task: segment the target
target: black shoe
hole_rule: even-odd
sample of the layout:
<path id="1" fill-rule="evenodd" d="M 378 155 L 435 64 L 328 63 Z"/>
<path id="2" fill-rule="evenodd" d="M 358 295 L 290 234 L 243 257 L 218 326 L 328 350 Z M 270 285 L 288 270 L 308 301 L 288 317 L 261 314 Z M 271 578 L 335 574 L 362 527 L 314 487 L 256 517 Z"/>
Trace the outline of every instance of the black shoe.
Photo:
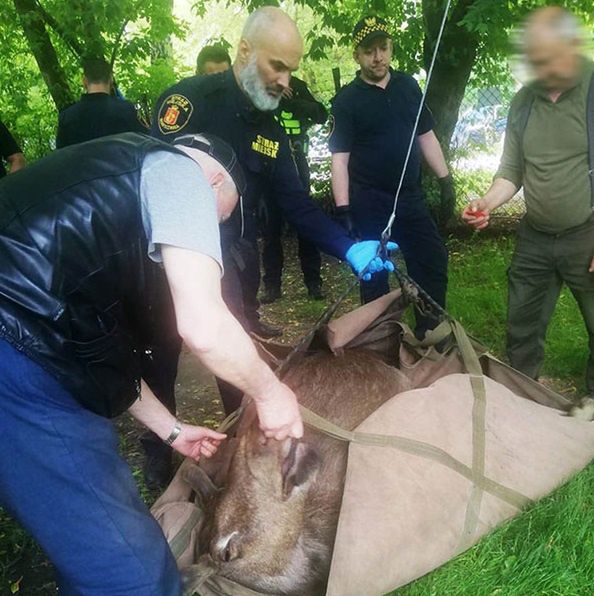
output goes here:
<path id="1" fill-rule="evenodd" d="M 321 284 L 313 284 L 308 286 L 308 295 L 310 299 L 317 300 L 325 300 L 326 298 L 325 294 L 323 293 L 321 288 Z"/>
<path id="2" fill-rule="evenodd" d="M 269 304 L 274 302 L 281 298 L 281 291 L 280 287 L 267 287 L 264 292 L 260 300 L 261 304 Z"/>
<path id="3" fill-rule="evenodd" d="M 258 319 L 258 320 L 249 321 L 250 331 L 256 335 L 264 339 L 281 336 L 283 332 L 279 327 L 276 327 L 269 324 L 265 323 Z"/>
<path id="4" fill-rule="evenodd" d="M 150 443 L 141 439 L 142 443 L 145 448 L 145 453 L 143 465 L 143 473 L 146 486 L 151 490 L 163 489 L 167 487 L 172 477 L 172 448 L 164 444 L 158 445 Z"/>

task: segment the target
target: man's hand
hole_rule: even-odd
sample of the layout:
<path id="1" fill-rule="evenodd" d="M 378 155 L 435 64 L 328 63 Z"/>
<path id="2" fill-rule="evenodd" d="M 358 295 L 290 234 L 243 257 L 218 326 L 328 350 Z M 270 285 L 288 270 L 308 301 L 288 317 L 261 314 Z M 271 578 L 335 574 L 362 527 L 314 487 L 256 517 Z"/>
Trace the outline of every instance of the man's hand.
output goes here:
<path id="1" fill-rule="evenodd" d="M 190 425 L 181 423 L 181 432 L 176 439 L 171 443 L 172 448 L 184 456 L 189 457 L 197 461 L 203 456 L 208 458 L 215 454 L 222 440 L 226 439 L 226 435 L 204 427 Z"/>
<path id="2" fill-rule="evenodd" d="M 590 273 L 594 273 L 594 255 L 590 264 L 589 271 Z"/>
<path id="3" fill-rule="evenodd" d="M 335 215 L 335 220 L 343 227 L 344 227 L 348 234 L 353 240 L 357 241 L 360 239 L 360 235 L 355 223 L 352 217 L 352 213 L 349 205 L 345 205 L 341 206 L 336 206 L 334 211 Z"/>
<path id="4" fill-rule="evenodd" d="M 292 390 L 284 384 L 278 381 L 273 389 L 267 394 L 265 399 L 254 400 L 258 415 L 260 429 L 266 439 L 270 438 L 278 440 L 283 440 L 289 437 L 297 439 L 303 437 L 303 425 L 296 397 Z"/>
<path id="5" fill-rule="evenodd" d="M 287 87 L 283 90 L 282 95 L 282 97 L 285 99 L 291 99 L 293 96 L 293 90 L 291 87 Z"/>
<path id="6" fill-rule="evenodd" d="M 462 219 L 476 230 L 481 230 L 485 228 L 489 225 L 490 211 L 485 200 L 486 199 L 478 199 L 470 202 L 465 208 L 462 213 Z"/>
<path id="7" fill-rule="evenodd" d="M 359 276 L 363 275 L 362 280 L 369 281 L 373 274 L 383 270 L 394 271 L 394 264 L 388 259 L 383 259 L 379 254 L 380 241 L 363 241 L 354 244 L 350 247 L 345 256 L 355 273 Z M 388 251 L 393 251 L 398 249 L 398 245 L 393 242 L 388 242 L 386 247 Z"/>

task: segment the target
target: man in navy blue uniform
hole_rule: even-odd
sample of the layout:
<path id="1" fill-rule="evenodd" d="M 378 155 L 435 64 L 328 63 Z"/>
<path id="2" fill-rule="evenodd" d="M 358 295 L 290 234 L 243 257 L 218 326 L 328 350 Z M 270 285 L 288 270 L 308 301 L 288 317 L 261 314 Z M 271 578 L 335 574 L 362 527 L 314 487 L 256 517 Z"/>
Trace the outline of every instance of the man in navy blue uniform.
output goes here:
<path id="1" fill-rule="evenodd" d="M 112 95 L 113 85 L 112 67 L 102 58 L 88 58 L 83 61 L 83 83 L 86 93 L 82 95 L 80 100 L 61 111 L 59 117 L 56 145 L 59 148 L 114 134 L 126 132 L 137 132 L 144 133 L 148 132 L 138 118 L 135 106 L 130 102 Z"/>
<path id="2" fill-rule="evenodd" d="M 273 116 L 284 91 L 290 84 L 291 73 L 297 69 L 303 52 L 303 42 L 294 22 L 279 8 L 265 7 L 253 12 L 247 20 L 240 40 L 236 59 L 231 70 L 220 74 L 187 78 L 165 91 L 159 99 L 152 129 L 154 136 L 172 142 L 179 133 L 210 132 L 227 141 L 235 150 L 247 177 L 247 190 L 244 196 L 243 219 L 236 212 L 236 238 L 243 232 L 243 238 L 253 245 L 256 235 L 255 211 L 258 199 L 265 190 L 274 196 L 288 221 L 296 227 L 298 232 L 325 252 L 348 261 L 355 271 L 361 271 L 377 249 L 377 242 L 355 244 L 342 227 L 329 219 L 310 199 L 299 178 L 285 132 Z M 250 299 L 246 301 L 246 287 L 241 294 L 235 283 L 231 289 L 226 271 L 223 290 L 228 305 L 240 320 L 248 320 L 248 329 L 253 323 L 253 309 L 259 282 L 259 271 L 254 283 Z M 240 261 L 243 252 L 228 240 L 223 247 L 224 256 L 235 250 Z M 380 258 L 376 263 L 379 270 L 384 266 Z M 227 410 L 237 405 L 226 402 Z"/>
<path id="3" fill-rule="evenodd" d="M 323 124 L 327 119 L 327 111 L 323 104 L 315 99 L 304 81 L 292 75 L 289 86 L 284 92 L 280 104 L 278 117 L 288 137 L 291 150 L 301 181 L 306 191 L 310 191 L 310 172 L 308 160 L 309 138 L 306 130 L 314 124 Z M 281 285 L 284 260 L 282 242 L 283 220 L 281 212 L 274 198 L 266 197 L 266 218 L 263 236 L 262 262 L 264 271 L 263 279 L 265 290 L 262 300 L 263 304 L 272 303 L 281 297 Z M 322 292 L 321 265 L 321 256 L 315 245 L 298 235 L 298 252 L 304 283 L 307 288 L 309 297 L 318 300 L 325 299 Z"/>
<path id="4" fill-rule="evenodd" d="M 393 48 L 387 23 L 382 19 L 371 15 L 358 22 L 353 31 L 354 58 L 361 68 L 357 76 L 336 95 L 332 104 L 333 129 L 329 142 L 332 158 L 332 184 L 337 217 L 355 238 L 377 238 L 388 223 L 421 98 L 421 92 L 415 80 L 407 74 L 393 70 L 390 66 Z M 427 209 L 420 182 L 422 156 L 439 180 L 443 203 L 452 205 L 454 197 L 452 183 L 440 145 L 433 131 L 433 119 L 428 109 L 424 107 L 400 194 L 392 237 L 400 245 L 410 276 L 441 306 L 445 305 L 447 281 L 447 252 L 436 226 Z M 365 304 L 389 291 L 387 274 L 382 273 L 361 284 L 361 300 Z M 417 314 L 417 335 L 422 336 L 432 325 L 432 321 Z"/>

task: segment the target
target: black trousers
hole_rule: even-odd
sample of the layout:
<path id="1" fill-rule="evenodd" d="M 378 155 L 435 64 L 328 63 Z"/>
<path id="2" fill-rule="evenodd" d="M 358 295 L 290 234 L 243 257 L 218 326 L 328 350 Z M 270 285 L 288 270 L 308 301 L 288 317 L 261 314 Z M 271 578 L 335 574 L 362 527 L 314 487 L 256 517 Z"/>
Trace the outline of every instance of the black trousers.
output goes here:
<path id="1" fill-rule="evenodd" d="M 398 243 L 406 264 L 408 275 L 441 306 L 445 308 L 447 285 L 447 271 L 448 259 L 447 250 L 435 223 L 431 217 L 422 196 L 402 196 L 399 200 L 395 223 L 392 228 L 391 239 Z M 394 196 L 390 193 L 378 189 L 353 187 L 351 191 L 351 207 L 354 219 L 363 240 L 378 240 L 387 223 L 393 206 Z M 362 282 L 360 286 L 361 300 L 363 304 L 371 301 L 389 292 L 388 272 L 382 272 L 373 276 L 369 282 Z M 421 338 L 426 331 L 435 327 L 436 321 L 415 311 L 416 321 L 415 334 Z"/>
<path id="2" fill-rule="evenodd" d="M 283 226 L 284 222 L 281 211 L 273 197 L 266 195 L 265 199 L 267 216 L 263 226 L 263 241 L 262 262 L 264 273 L 262 278 L 266 288 L 280 288 L 284 261 L 284 256 L 282 242 Z M 298 254 L 305 284 L 308 288 L 321 286 L 320 272 L 321 264 L 320 252 L 315 245 L 298 234 Z M 305 189 L 310 189 L 310 173 L 306 155 L 301 151 L 295 151 L 293 155 L 299 174 L 300 179 Z"/>

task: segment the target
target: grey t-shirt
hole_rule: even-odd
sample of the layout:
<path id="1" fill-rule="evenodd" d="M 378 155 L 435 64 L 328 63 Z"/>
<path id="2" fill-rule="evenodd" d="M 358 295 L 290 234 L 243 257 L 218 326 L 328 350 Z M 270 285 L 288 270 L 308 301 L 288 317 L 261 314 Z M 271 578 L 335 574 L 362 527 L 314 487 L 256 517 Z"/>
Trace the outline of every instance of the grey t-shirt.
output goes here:
<path id="1" fill-rule="evenodd" d="M 143 223 L 148 240 L 148 256 L 156 262 L 162 262 L 161 245 L 165 244 L 194 251 L 211 257 L 217 262 L 223 271 L 217 211 L 216 198 L 199 165 L 186 156 L 166 151 L 158 151 L 148 155 L 143 163 L 141 175 L 141 199 Z"/>

